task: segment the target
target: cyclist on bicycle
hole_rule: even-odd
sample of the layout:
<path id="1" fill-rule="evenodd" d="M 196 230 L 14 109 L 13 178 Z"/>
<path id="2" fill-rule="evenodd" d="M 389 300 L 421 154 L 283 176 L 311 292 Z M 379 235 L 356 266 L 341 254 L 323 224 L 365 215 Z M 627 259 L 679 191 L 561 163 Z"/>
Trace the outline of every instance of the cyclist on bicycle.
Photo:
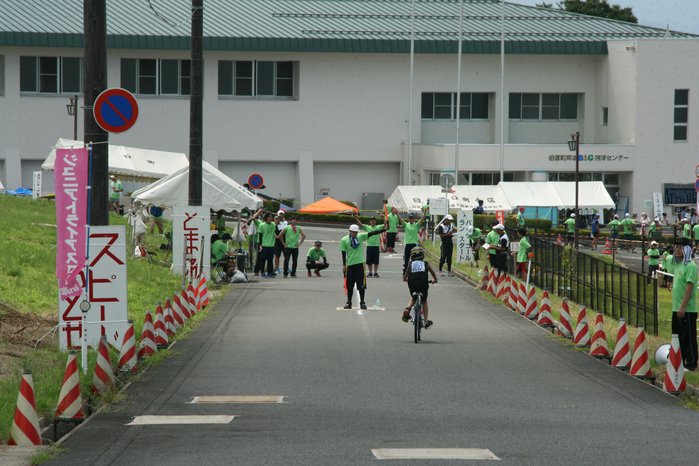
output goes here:
<path id="1" fill-rule="evenodd" d="M 414 247 L 410 253 L 410 260 L 403 276 L 403 280 L 408 283 L 410 294 L 410 303 L 405 309 L 402 316 L 402 320 L 407 323 L 410 319 L 410 309 L 415 305 L 415 300 L 413 293 L 422 293 L 422 303 L 424 319 L 424 328 L 429 328 L 433 323 L 428 317 L 428 300 L 429 280 L 428 273 L 432 275 L 432 283 L 437 283 L 437 277 L 433 269 L 429 263 L 424 260 L 425 252 L 421 247 Z"/>

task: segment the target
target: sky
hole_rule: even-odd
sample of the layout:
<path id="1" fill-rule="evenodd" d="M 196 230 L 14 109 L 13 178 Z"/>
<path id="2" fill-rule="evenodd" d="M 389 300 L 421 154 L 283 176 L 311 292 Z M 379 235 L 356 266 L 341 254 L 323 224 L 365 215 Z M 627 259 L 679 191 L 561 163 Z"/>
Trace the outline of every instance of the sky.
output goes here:
<path id="1" fill-rule="evenodd" d="M 671 30 L 690 33 L 699 34 L 699 0 L 607 0 L 611 4 L 617 4 L 623 7 L 632 7 L 635 15 L 638 19 L 639 24 L 646 26 L 658 27 L 664 29 L 669 25 Z M 543 0 L 506 0 L 512 3 L 532 5 L 544 2 Z M 559 0 L 545 0 L 548 3 L 557 4 Z"/>

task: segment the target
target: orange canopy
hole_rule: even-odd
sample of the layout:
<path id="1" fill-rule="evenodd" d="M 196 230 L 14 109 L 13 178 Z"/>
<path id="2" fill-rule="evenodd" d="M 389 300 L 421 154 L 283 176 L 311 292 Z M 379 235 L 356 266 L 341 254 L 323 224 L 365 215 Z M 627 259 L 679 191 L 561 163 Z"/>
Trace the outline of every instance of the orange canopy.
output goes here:
<path id="1" fill-rule="evenodd" d="M 340 202 L 329 196 L 324 198 L 297 211 L 301 213 L 307 213 L 326 214 L 348 212 L 358 212 L 358 208 Z"/>

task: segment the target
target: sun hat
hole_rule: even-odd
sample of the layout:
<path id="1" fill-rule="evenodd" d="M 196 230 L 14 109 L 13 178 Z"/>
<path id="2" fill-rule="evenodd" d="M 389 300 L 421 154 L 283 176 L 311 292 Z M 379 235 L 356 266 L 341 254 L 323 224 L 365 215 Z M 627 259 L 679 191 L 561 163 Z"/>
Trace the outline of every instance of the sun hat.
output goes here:
<path id="1" fill-rule="evenodd" d="M 349 231 L 358 232 L 360 231 L 359 226 L 355 224 L 353 224 L 349 227 Z"/>
<path id="2" fill-rule="evenodd" d="M 499 223 L 492 228 L 495 230 L 505 230 L 505 229 L 504 225 Z"/>
<path id="3" fill-rule="evenodd" d="M 453 220 L 453 218 L 450 214 L 446 214 L 448 215 L 445 215 L 444 219 L 447 220 Z"/>

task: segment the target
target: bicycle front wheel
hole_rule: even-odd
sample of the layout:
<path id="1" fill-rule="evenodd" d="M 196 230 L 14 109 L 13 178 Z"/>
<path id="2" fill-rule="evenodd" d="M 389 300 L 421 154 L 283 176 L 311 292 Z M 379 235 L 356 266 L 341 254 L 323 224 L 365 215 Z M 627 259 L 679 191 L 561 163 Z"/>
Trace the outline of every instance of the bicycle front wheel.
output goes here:
<path id="1" fill-rule="evenodd" d="M 414 307 L 414 316 L 413 320 L 414 326 L 414 342 L 419 344 L 421 336 L 420 334 L 421 330 L 422 312 L 421 308 L 421 304 L 418 300 Z"/>

